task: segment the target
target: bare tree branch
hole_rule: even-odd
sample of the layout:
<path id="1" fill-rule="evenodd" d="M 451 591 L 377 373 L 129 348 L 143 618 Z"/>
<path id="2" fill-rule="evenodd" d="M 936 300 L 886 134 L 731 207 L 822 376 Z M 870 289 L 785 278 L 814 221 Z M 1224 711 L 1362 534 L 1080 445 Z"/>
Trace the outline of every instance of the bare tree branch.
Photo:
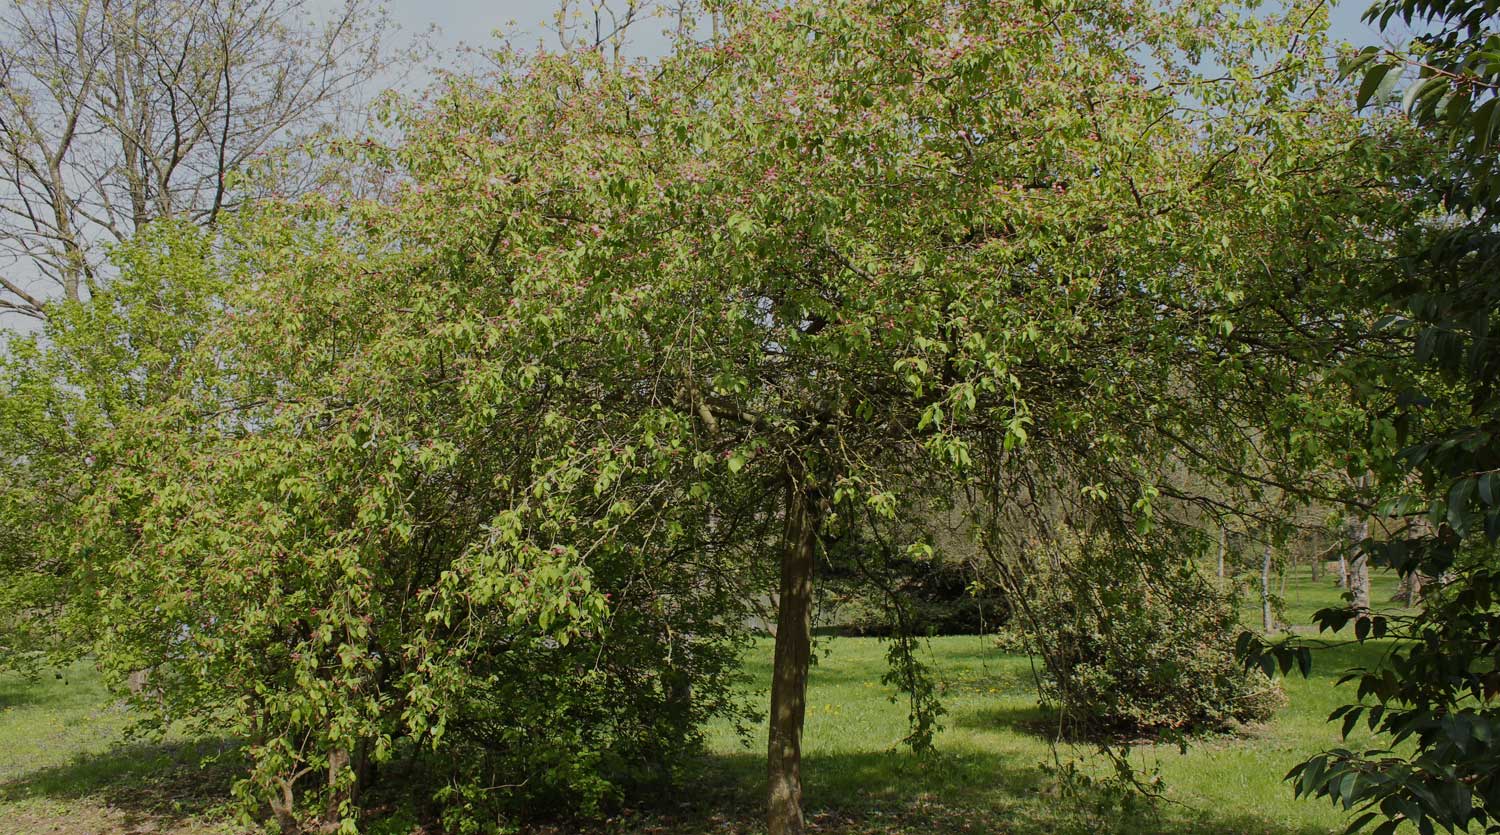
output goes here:
<path id="1" fill-rule="evenodd" d="M 127 240 L 156 218 L 177 217 L 209 225 L 244 198 L 234 190 L 235 174 L 263 153 L 297 142 L 334 120 L 390 61 L 382 40 L 391 27 L 376 0 L 344 0 L 333 13 L 322 13 L 314 0 L 11 0 L 0 13 L 0 250 L 15 256 L 17 272 L 0 285 L 0 312 L 45 317 L 44 303 L 53 297 L 81 298 L 87 289 L 108 278 L 102 243 Z"/>

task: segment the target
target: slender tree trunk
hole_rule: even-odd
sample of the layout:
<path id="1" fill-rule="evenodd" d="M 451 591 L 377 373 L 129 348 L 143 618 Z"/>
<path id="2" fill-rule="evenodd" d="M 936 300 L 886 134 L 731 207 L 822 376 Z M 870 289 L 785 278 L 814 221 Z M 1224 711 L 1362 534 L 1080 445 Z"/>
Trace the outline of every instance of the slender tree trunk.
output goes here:
<path id="1" fill-rule="evenodd" d="M 335 748 L 329 755 L 327 778 L 327 796 L 320 830 L 330 835 L 338 830 L 343 814 L 342 806 L 345 800 L 351 799 L 352 791 L 350 787 L 340 787 L 340 781 L 343 771 L 351 766 L 350 752 L 345 748 Z"/>
<path id="2" fill-rule="evenodd" d="M 1362 617 L 1367 617 L 1370 609 L 1370 580 L 1368 559 L 1362 548 L 1361 544 L 1368 536 L 1369 521 L 1361 517 L 1352 525 L 1352 537 L 1356 555 L 1349 563 L 1349 573 L 1348 588 L 1352 595 L 1352 604 Z"/>
<path id="3" fill-rule="evenodd" d="M 1421 598 L 1423 579 L 1421 574 L 1416 571 L 1404 578 L 1398 597 L 1404 606 L 1409 608 L 1417 605 Z"/>
<path id="4" fill-rule="evenodd" d="M 1262 571 L 1261 575 L 1263 614 L 1263 631 L 1269 634 L 1272 630 L 1274 625 L 1270 589 L 1270 577 L 1273 559 L 1273 550 L 1271 545 L 1267 543 L 1264 551 Z"/>
<path id="5" fill-rule="evenodd" d="M 804 823 L 801 801 L 800 760 L 811 643 L 814 551 L 819 520 L 813 497 L 796 476 L 788 480 L 780 577 L 780 589 L 769 722 L 768 768 L 768 835 L 803 835 Z"/>
<path id="6" fill-rule="evenodd" d="M 339 747 L 330 752 L 326 779 L 327 795 L 320 830 L 324 835 L 331 835 L 339 830 L 344 818 L 344 807 L 347 802 L 352 807 L 357 807 L 362 789 L 369 783 L 372 772 L 368 743 L 360 740 L 353 749 Z M 345 770 L 352 771 L 352 780 L 346 784 L 342 782 Z"/>
<path id="7" fill-rule="evenodd" d="M 1217 558 L 1217 575 L 1220 580 L 1225 579 L 1225 564 L 1227 545 L 1227 532 L 1221 527 L 1219 532 L 1219 536 Z"/>
<path id="8" fill-rule="evenodd" d="M 1341 550 L 1339 556 L 1339 573 L 1336 579 L 1336 585 L 1340 588 L 1349 588 L 1349 566 L 1345 551 Z"/>

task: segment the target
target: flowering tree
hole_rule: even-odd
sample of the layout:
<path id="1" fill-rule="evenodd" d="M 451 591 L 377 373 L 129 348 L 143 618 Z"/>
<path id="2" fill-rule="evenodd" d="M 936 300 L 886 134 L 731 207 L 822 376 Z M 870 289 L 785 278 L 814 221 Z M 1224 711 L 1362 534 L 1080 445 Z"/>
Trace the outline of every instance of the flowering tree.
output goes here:
<path id="1" fill-rule="evenodd" d="M 770 832 L 802 832 L 800 758 L 816 558 L 840 536 L 877 536 L 919 557 L 932 549 L 934 508 L 957 512 L 992 551 L 1043 501 L 1064 508 L 1078 526 L 1149 526 L 1164 461 L 1176 460 L 1228 483 L 1258 479 L 1254 426 L 1317 408 L 1283 392 L 1289 355 L 1334 350 L 1348 319 L 1319 312 L 1379 238 L 1360 124 L 1323 89 L 1314 6 L 1265 21 L 1213 6 L 849 2 L 717 8 L 725 37 L 680 49 L 649 69 L 585 53 L 535 58 L 503 54 L 493 77 L 450 80 L 432 105 L 401 112 L 402 143 L 349 149 L 407 184 L 388 204 L 332 195 L 263 206 L 226 226 L 227 321 L 194 354 L 200 381 L 131 416 L 105 443 L 110 468 L 88 500 L 90 558 L 104 661 L 117 672 L 150 667 L 169 713 L 247 736 L 256 770 L 245 786 L 295 832 L 311 803 L 326 827 L 354 827 L 357 790 L 399 744 L 445 750 L 467 776 L 444 788 L 445 807 L 461 818 L 509 790 L 593 803 L 611 793 L 610 758 L 669 763 L 706 715 L 737 710 L 728 688 L 748 602 L 771 575 L 779 592 L 768 754 Z M 893 679 L 912 696 L 913 745 L 930 745 L 937 715 L 923 667 L 899 641 Z M 1193 66 L 1227 67 L 1223 77 L 1203 78 Z"/>

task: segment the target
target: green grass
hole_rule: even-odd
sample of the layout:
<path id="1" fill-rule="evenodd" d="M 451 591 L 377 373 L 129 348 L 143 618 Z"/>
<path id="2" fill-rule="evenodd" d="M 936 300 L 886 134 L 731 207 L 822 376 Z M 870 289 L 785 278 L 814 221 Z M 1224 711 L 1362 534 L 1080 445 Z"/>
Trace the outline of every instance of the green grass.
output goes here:
<path id="1" fill-rule="evenodd" d="M 927 654 L 940 679 L 946 713 L 934 756 L 916 757 L 898 745 L 906 732 L 906 707 L 879 684 L 886 646 L 874 638 L 822 638 L 810 683 L 804 759 L 805 807 L 818 830 L 853 835 L 906 832 L 965 833 L 1256 833 L 1288 835 L 1341 832 L 1345 817 L 1325 803 L 1294 800 L 1280 777 L 1309 753 L 1341 743 L 1326 715 L 1353 694 L 1333 684 L 1344 667 L 1377 662 L 1386 645 L 1340 646 L 1318 651 L 1313 677 L 1285 682 L 1290 703 L 1271 723 L 1196 742 L 1183 754 L 1173 745 L 1138 746 L 1131 758 L 1141 769 L 1157 769 L 1165 780 L 1169 801 L 1153 811 L 1127 817 L 1097 804 L 1098 797 L 1065 792 L 1038 766 L 1052 759 L 1028 658 L 998 653 L 989 637 L 943 637 L 928 641 Z M 62 678 L 33 682 L 0 677 L 0 834 L 46 832 L 73 835 L 149 832 L 197 835 L 232 831 L 223 808 L 230 770 L 222 766 L 199 770 L 196 757 L 215 746 L 118 744 L 129 718 L 104 692 L 93 672 L 80 664 Z M 745 743 L 726 722 L 708 727 L 708 755 L 692 764 L 685 790 L 590 827 L 605 833 L 730 833 L 759 831 L 764 773 L 764 731 Z M 1287 582 L 1288 621 L 1338 600 L 1331 583 L 1311 583 L 1304 575 Z M 747 658 L 748 685 L 758 703 L 766 703 L 771 645 L 763 640 Z M 375 829 L 389 835 L 423 831 L 406 820 L 387 820 Z M 1089 757 L 1089 749 L 1061 747 L 1060 757 Z M 1388 579 L 1377 581 L 1376 601 L 1389 599 Z M 570 825 L 537 826 L 545 832 L 569 831 Z M 1096 758 L 1085 769 L 1100 770 Z"/>
<path id="2" fill-rule="evenodd" d="M 838 638 L 823 642 L 824 655 L 811 677 L 804 763 L 805 800 L 810 814 L 853 832 L 915 831 L 1040 833 L 1116 831 L 1134 833 L 1326 833 L 1343 831 L 1344 815 L 1325 804 L 1294 800 L 1280 777 L 1306 755 L 1341 742 L 1326 717 L 1347 695 L 1333 684 L 1346 665 L 1375 662 L 1384 648 L 1377 645 L 1321 650 L 1312 678 L 1287 682 L 1289 704 L 1272 723 L 1193 743 L 1184 755 L 1175 745 L 1140 746 L 1131 756 L 1138 769 L 1160 769 L 1170 799 L 1157 810 L 1125 821 L 1085 797 L 1064 797 L 1039 766 L 1051 759 L 1028 659 L 996 654 L 989 638 L 945 637 L 930 641 L 930 658 L 943 680 L 944 730 L 937 736 L 937 756 L 919 759 L 898 748 L 906 730 L 905 704 L 892 704 L 877 679 L 884 664 L 884 646 L 874 639 Z M 706 778 L 720 783 L 721 793 L 712 802 L 751 812 L 757 806 L 764 764 L 761 736 L 746 749 L 727 726 L 713 728 Z M 761 645 L 748 667 L 760 692 L 769 684 L 769 648 Z M 1063 746 L 1059 756 L 1091 758 L 1089 749 Z"/>
<path id="3" fill-rule="evenodd" d="M 1314 582 L 1307 567 L 1299 567 L 1287 571 L 1283 593 L 1281 578 L 1272 576 L 1272 594 L 1280 597 L 1280 609 L 1275 613 L 1280 625 L 1298 634 L 1312 634 L 1318 630 L 1312 618 L 1316 611 L 1326 607 L 1340 605 L 1342 590 L 1335 586 L 1333 575 L 1320 571 L 1319 578 Z M 1239 611 L 1241 622 L 1258 629 L 1262 622 L 1259 574 L 1241 574 L 1229 582 L 1237 582 L 1240 594 Z M 1385 572 L 1371 572 L 1371 605 L 1374 610 L 1386 612 L 1404 611 L 1400 603 L 1392 602 L 1399 584 L 1396 575 Z"/>
<path id="4" fill-rule="evenodd" d="M 231 773 L 226 767 L 200 767 L 201 762 L 220 748 L 215 742 L 186 743 L 180 739 L 154 743 L 126 741 L 131 716 L 105 690 L 97 674 L 87 664 L 81 663 L 32 681 L 15 676 L 0 676 L 0 833 L 7 835 L 36 832 L 60 835 L 153 832 L 205 835 L 227 831 L 225 808 Z"/>

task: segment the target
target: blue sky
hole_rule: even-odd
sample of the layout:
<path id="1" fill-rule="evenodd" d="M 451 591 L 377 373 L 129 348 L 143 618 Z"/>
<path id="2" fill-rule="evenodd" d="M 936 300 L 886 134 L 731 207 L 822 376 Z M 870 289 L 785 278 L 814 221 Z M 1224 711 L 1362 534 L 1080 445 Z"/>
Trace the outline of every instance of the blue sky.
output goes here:
<path id="1" fill-rule="evenodd" d="M 440 65 L 449 60 L 459 63 L 464 61 L 456 46 L 485 47 L 495 43 L 494 31 L 502 29 L 516 46 L 529 46 L 539 43 L 556 44 L 548 26 L 557 7 L 557 0 L 386 0 L 389 13 L 400 28 L 401 39 L 431 32 L 429 42 L 434 48 L 433 63 Z M 1335 0 L 1331 27 L 1336 38 L 1362 44 L 1383 42 L 1380 33 L 1358 20 L 1372 0 Z M 637 55 L 659 55 L 666 49 L 667 40 L 658 33 L 664 27 L 648 21 L 638 26 L 630 50 Z M 374 79 L 377 86 L 392 84 L 411 90 L 422 85 L 424 72 L 403 81 Z M 19 317 L 0 317 L 0 330 L 9 327 L 29 331 L 33 323 Z M 342 4 L 343 0 L 312 0 L 308 10 L 330 9 Z M 581 5 L 587 0 L 574 0 L 574 5 Z M 1278 0 L 1265 0 L 1273 7 Z"/>
<path id="2" fill-rule="evenodd" d="M 434 42 L 438 47 L 452 47 L 464 42 L 471 46 L 483 46 L 492 42 L 491 33 L 500 28 L 512 33 L 517 44 L 531 45 L 541 39 L 549 40 L 547 25 L 558 6 L 554 0 L 389 0 L 388 9 L 406 34 L 417 34 L 436 26 L 440 31 Z M 1334 37 L 1361 44 L 1381 42 L 1378 31 L 1362 23 L 1358 18 L 1370 6 L 1370 0 L 1338 0 L 1331 17 Z M 661 48 L 665 41 L 654 38 L 654 28 L 648 24 L 641 27 L 636 46 L 647 52 Z"/>

